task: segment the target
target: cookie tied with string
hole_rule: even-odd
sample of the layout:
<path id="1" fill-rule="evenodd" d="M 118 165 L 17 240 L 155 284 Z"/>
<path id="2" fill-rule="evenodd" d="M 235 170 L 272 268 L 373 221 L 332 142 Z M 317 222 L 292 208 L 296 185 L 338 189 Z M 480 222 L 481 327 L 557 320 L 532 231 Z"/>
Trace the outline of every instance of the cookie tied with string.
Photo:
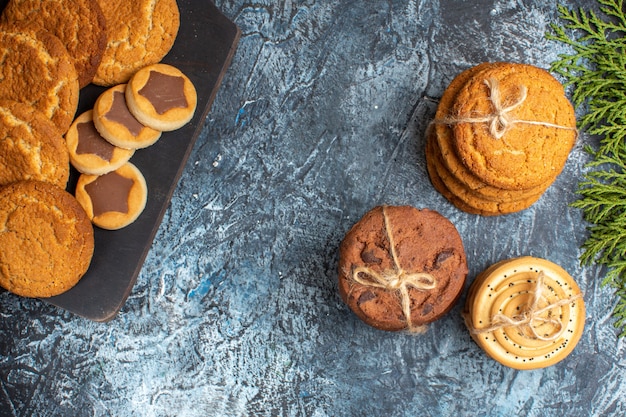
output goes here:
<path id="1" fill-rule="evenodd" d="M 556 179 L 563 169 L 577 136 L 576 121 L 573 107 L 565 95 L 563 86 L 548 71 L 526 64 L 498 62 L 480 64 L 462 72 L 455 77 L 443 93 L 434 119 L 427 129 L 426 157 L 429 175 L 434 187 L 459 209 L 467 212 L 489 216 L 513 213 L 527 208 L 536 202 Z"/>
<path id="2" fill-rule="evenodd" d="M 574 279 L 560 266 L 544 259 L 527 256 L 499 262 L 486 269 L 475 279 L 469 289 L 463 314 L 468 328 L 473 339 L 490 357 L 504 365 L 516 369 L 525 370 L 543 368 L 553 365 L 564 359 L 572 352 L 582 335 L 585 322 L 585 308 L 582 294 Z"/>
<path id="3" fill-rule="evenodd" d="M 454 306 L 463 288 L 468 269 L 462 240 L 455 227 L 450 221 L 436 211 L 425 209 L 419 210 L 410 206 L 377 206 L 366 214 L 350 229 L 341 243 L 339 251 L 339 292 L 343 300 L 358 317 L 369 325 L 378 329 L 390 331 L 406 330 L 417 333 L 423 332 L 428 324 L 440 318 Z"/>

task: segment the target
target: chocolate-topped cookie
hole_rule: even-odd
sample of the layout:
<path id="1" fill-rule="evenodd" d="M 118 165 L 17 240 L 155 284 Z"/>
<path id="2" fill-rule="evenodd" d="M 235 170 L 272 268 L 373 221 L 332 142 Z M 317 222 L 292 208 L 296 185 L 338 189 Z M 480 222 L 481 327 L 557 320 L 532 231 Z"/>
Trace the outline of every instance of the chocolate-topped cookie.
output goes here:
<path id="1" fill-rule="evenodd" d="M 88 110 L 75 119 L 65 136 L 67 148 L 69 150 L 70 162 L 79 172 L 94 175 L 101 175 L 115 170 L 127 162 L 135 153 L 135 149 L 127 149 L 121 148 L 112 144 L 102 137 L 95 127 L 93 120 L 93 110 Z"/>
<path id="2" fill-rule="evenodd" d="M 126 89 L 126 102 L 131 113 L 143 124 L 157 130 L 164 131 L 169 131 L 177 129 L 183 126 L 193 118 L 197 103 L 197 94 L 194 86 L 190 79 L 177 68 L 166 64 L 155 64 L 141 69 L 131 78 Z"/>
<path id="3" fill-rule="evenodd" d="M 436 211 L 425 209 L 419 210 L 410 206 L 378 206 L 369 212 L 351 228 L 341 243 L 339 251 L 339 293 L 344 301 L 361 320 L 375 328 L 392 331 L 405 330 L 419 332 L 423 326 L 440 318 L 454 306 L 462 290 L 468 270 L 464 248 L 460 235 L 452 223 Z"/>
<path id="4" fill-rule="evenodd" d="M 99 176 L 95 175 L 81 174 L 77 182 L 75 193 L 77 199 L 95 226 L 108 230 L 116 230 L 127 226 L 135 221 L 144 210 L 147 200 L 147 185 L 144 177 L 140 170 L 128 161 L 118 169 Z"/>
<path id="5" fill-rule="evenodd" d="M 93 112 L 93 121 L 95 126 L 98 131 L 107 141 L 116 146 L 127 149 L 139 149 L 148 147 L 156 143 L 161 136 L 161 131 L 150 128 L 138 121 L 128 108 L 125 96 L 126 84 L 120 84 L 104 91 L 97 99 L 94 105 Z"/>

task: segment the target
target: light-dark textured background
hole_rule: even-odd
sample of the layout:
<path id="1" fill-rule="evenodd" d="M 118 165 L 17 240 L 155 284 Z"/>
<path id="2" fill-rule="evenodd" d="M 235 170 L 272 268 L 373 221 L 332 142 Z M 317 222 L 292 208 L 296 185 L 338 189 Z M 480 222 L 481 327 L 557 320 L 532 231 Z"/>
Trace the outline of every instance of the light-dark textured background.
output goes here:
<path id="1" fill-rule="evenodd" d="M 424 164 L 424 131 L 448 82 L 462 70 L 484 61 L 519 61 L 546 68 L 564 48 L 543 38 L 549 23 L 557 21 L 556 4 L 540 0 L 304 1 L 224 0 L 215 5 L 243 30 L 239 46 L 180 181 L 133 292 L 117 318 L 107 323 L 94 323 L 38 301 L 0 293 L 0 416 L 443 416 L 487 415 L 491 416 L 624 415 L 626 411 L 625 343 L 617 338 L 610 314 L 616 298 L 600 285 L 602 269 L 580 267 L 578 259 L 586 233 L 579 211 L 569 207 L 588 160 L 582 146 L 593 141 L 583 133 L 560 177 L 538 203 L 523 212 L 503 217 L 484 218 L 459 212 L 431 187 Z M 573 275 L 586 295 L 587 325 L 582 340 L 569 358 L 548 369 L 522 372 L 508 369 L 491 360 L 472 342 L 460 316 L 461 304 L 421 336 L 376 331 L 359 321 L 342 303 L 336 291 L 337 248 L 344 234 L 366 211 L 379 204 L 407 204 L 439 210 L 457 226 L 465 244 L 470 270 L 468 284 L 483 268 L 501 259 L 523 255 L 541 256 L 559 263 Z M 568 4 L 592 5 L 588 0 Z"/>

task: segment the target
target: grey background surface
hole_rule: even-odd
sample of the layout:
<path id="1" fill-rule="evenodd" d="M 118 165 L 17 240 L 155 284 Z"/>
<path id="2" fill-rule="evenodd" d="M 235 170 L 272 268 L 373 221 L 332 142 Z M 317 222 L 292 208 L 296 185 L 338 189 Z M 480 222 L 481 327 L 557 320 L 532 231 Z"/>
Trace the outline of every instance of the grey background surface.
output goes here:
<path id="1" fill-rule="evenodd" d="M 583 133 L 561 176 L 534 206 L 514 215 L 486 218 L 459 212 L 431 187 L 424 164 L 424 131 L 448 82 L 461 71 L 483 61 L 518 61 L 546 68 L 564 47 L 544 40 L 548 24 L 557 20 L 556 4 L 538 0 L 450 1 L 215 1 L 218 8 L 241 28 L 243 38 L 194 149 L 130 298 L 114 321 L 96 324 L 41 302 L 0 293 L 0 416 L 459 416 L 587 416 L 626 414 L 625 342 L 617 338 L 610 314 L 616 298 L 600 286 L 603 270 L 579 266 L 580 247 L 587 233 L 579 211 L 569 207 L 588 158 L 581 147 L 594 141 Z M 585 295 L 588 322 L 582 340 L 570 356 L 555 366 L 535 371 L 515 371 L 492 361 L 472 342 L 459 314 L 463 302 L 421 336 L 376 331 L 359 321 L 340 300 L 336 288 L 337 248 L 344 234 L 366 211 L 379 204 L 407 204 L 434 209 L 451 219 L 464 239 L 470 270 L 468 285 L 482 269 L 499 260 L 522 255 L 540 256 L 558 262 L 574 276 Z M 591 5 L 590 0 L 567 3 Z"/>

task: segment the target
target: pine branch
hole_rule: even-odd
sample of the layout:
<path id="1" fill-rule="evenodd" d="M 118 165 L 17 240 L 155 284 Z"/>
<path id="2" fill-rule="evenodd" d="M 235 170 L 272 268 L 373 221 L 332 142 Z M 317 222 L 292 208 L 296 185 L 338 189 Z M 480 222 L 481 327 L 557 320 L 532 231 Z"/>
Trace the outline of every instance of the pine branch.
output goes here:
<path id="1" fill-rule="evenodd" d="M 614 325 L 621 330 L 620 337 L 626 337 L 626 16 L 624 12 L 624 0 L 598 0 L 600 14 L 582 9 L 572 10 L 563 5 L 557 6 L 561 24 L 552 24 L 546 38 L 568 46 L 572 52 L 560 54 L 551 66 L 550 70 L 563 77 L 565 86 L 572 89 L 572 101 L 577 108 L 584 108 L 585 114 L 578 120 L 578 127 L 591 135 L 598 135 L 601 139 L 597 149 L 586 147 L 593 160 L 587 165 L 588 170 L 578 187 L 579 198 L 571 206 L 582 210 L 584 219 L 589 223 L 588 230 L 589 234 L 583 245 L 580 260 L 583 265 L 599 264 L 607 266 L 607 273 L 601 284 L 613 289 L 618 300 L 613 312 Z"/>

